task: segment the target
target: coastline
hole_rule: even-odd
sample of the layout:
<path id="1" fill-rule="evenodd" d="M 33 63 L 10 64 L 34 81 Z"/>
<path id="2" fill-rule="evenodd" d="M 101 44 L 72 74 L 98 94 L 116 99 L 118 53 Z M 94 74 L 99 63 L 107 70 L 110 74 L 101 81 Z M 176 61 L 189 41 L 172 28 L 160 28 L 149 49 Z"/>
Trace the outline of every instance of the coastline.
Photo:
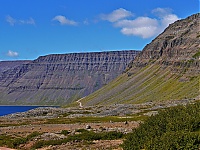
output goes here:
<path id="1" fill-rule="evenodd" d="M 16 114 L 17 112 L 17 114 L 29 111 L 30 110 L 38 108 L 50 108 L 48 107 L 53 108 L 60 108 L 60 106 L 38 106 L 40 105 L 36 106 L 32 106 L 28 105 L 30 106 L 24 105 L 0 105 L 0 117 L 2 116 Z"/>
<path id="2" fill-rule="evenodd" d="M 33 137 L 24 143 L 16 146 L 18 148 L 31 149 L 37 142 L 46 140 L 49 141 L 61 141 L 69 136 L 75 136 L 80 134 L 80 131 L 86 131 L 96 134 L 119 133 L 126 134 L 131 133 L 133 128 L 136 128 L 150 116 L 155 115 L 161 110 L 166 108 L 175 106 L 180 105 L 185 105 L 198 102 L 198 100 L 182 100 L 180 101 L 172 101 L 156 103 L 152 102 L 139 104 L 118 104 L 106 106 L 107 105 L 91 106 L 87 106 L 79 107 L 81 106 L 67 108 L 45 107 L 43 108 L 39 107 L 28 111 L 17 113 L 12 114 L 4 116 L 0 116 L 0 135 L 9 140 L 10 138 L 19 139 L 26 139 L 26 137 L 34 135 Z M 107 148 L 111 149 L 118 148 L 123 141 L 123 139 L 118 139 L 114 140 L 105 140 L 93 141 L 93 144 L 90 144 L 79 141 L 72 141 L 59 145 L 59 144 L 54 146 L 50 145 L 48 147 L 42 146 L 44 148 L 48 148 L 49 150 L 58 149 L 77 149 L 77 147 L 81 145 L 84 148 L 88 149 L 92 147 L 94 149 L 103 148 Z M 2 146 L 6 148 L 6 145 L 0 145 Z M 116 143 L 113 145 L 110 143 Z"/>

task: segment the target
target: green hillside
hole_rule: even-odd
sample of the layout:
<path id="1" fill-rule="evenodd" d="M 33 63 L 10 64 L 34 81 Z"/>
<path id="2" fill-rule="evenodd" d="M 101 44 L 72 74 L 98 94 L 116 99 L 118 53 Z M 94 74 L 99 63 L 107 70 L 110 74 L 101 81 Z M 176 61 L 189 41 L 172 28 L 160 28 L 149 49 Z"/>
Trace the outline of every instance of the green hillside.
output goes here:
<path id="1" fill-rule="evenodd" d="M 171 74 L 169 68 L 163 69 L 158 65 L 149 65 L 139 71 L 131 76 L 129 76 L 126 74 L 121 75 L 109 84 L 85 98 L 82 101 L 83 104 L 91 105 L 98 104 L 103 104 L 126 103 L 139 103 L 153 101 L 157 101 L 176 100 L 196 98 L 199 94 L 199 87 L 200 75 L 196 76 L 187 76 L 176 74 Z M 186 81 L 180 81 L 183 77 Z"/>
<path id="2" fill-rule="evenodd" d="M 195 14 L 185 19 L 177 21 L 166 28 L 164 32 L 154 39 L 151 43 L 146 45 L 143 50 L 128 66 L 124 73 L 102 88 L 81 100 L 83 105 L 107 105 L 119 103 L 131 104 L 149 102 L 158 102 L 167 101 L 182 100 L 199 99 L 200 91 L 199 80 L 200 82 L 200 60 L 199 56 L 200 50 L 200 41 L 199 34 L 200 36 L 199 25 L 199 14 Z"/>

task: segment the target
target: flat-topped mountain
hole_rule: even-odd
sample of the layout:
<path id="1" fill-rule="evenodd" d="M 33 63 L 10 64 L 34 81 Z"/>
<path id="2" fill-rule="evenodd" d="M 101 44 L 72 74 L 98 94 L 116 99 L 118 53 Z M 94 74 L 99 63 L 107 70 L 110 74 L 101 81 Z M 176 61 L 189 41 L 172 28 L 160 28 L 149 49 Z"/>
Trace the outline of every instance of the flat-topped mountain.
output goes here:
<path id="1" fill-rule="evenodd" d="M 111 81 L 123 72 L 127 66 L 135 57 L 139 52 L 134 50 L 128 50 L 126 51 L 96 52 L 86 53 L 59 54 L 55 54 L 44 56 L 39 57 L 38 59 L 20 64 L 13 64 L 13 67 L 9 69 L 1 69 L 3 70 L 0 74 L 0 104 L 19 105 L 54 105 L 67 104 L 79 99 L 97 90 Z"/>
<path id="2" fill-rule="evenodd" d="M 170 25 L 166 28 L 164 32 L 157 37 L 149 44 L 145 46 L 141 53 L 137 55 L 135 59 L 129 64 L 124 73 L 107 85 L 82 100 L 82 105 L 94 105 L 101 104 L 106 105 L 118 103 L 139 103 L 143 102 L 176 100 L 191 99 L 199 99 L 200 91 L 199 92 L 200 70 L 200 28 L 199 21 L 200 23 L 199 13 L 191 16 L 185 19 L 180 20 Z"/>
<path id="3" fill-rule="evenodd" d="M 0 73 L 10 69 L 12 69 L 20 65 L 25 64 L 30 62 L 32 61 L 26 60 L 22 60 L 24 61 L 21 60 L 19 61 L 0 61 Z"/>

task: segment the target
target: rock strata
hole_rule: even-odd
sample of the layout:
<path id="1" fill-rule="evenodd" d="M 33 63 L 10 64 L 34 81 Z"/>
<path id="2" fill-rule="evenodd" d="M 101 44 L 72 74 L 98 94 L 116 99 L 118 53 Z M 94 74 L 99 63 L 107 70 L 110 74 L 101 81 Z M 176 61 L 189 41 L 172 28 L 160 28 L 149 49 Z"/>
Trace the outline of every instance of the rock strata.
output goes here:
<path id="1" fill-rule="evenodd" d="M 200 72 L 199 59 L 200 47 L 199 43 L 200 43 L 199 17 L 199 13 L 191 16 L 185 19 L 176 21 L 175 23 L 169 25 L 164 31 L 164 32 L 154 39 L 151 43 L 146 45 L 143 50 L 129 65 L 130 68 L 135 67 L 142 67 L 146 66 L 155 62 L 155 61 L 164 67 L 172 66 L 170 70 L 174 73 L 183 73 L 183 72 L 186 68 L 190 68 L 187 70 L 189 74 L 190 73 L 198 75 Z"/>
<path id="2" fill-rule="evenodd" d="M 32 61 L 26 60 L 22 61 L 0 61 L 0 74 L 5 71 L 11 69 L 12 69 L 23 64 L 26 64 Z"/>
<path id="3" fill-rule="evenodd" d="M 54 105 L 67 104 L 77 100 L 97 90 L 108 83 L 119 75 L 124 71 L 126 67 L 135 57 L 139 52 L 134 50 L 130 50 L 126 51 L 99 52 L 83 53 L 61 54 L 55 54 L 44 56 L 39 57 L 39 58 L 28 63 L 24 63 L 10 69 L 4 69 L 0 74 L 0 98 L 1 96 L 0 104 L 29 105 Z"/>

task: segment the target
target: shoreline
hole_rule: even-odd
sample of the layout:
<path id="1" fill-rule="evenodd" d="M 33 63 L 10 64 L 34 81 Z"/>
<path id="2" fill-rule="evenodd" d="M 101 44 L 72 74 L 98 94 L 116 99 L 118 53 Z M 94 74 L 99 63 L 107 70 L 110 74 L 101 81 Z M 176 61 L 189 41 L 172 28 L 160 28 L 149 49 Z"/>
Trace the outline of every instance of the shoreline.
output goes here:
<path id="1" fill-rule="evenodd" d="M 155 115 L 161 110 L 169 107 L 173 107 L 179 105 L 185 105 L 198 102 L 199 101 L 187 100 L 180 101 L 176 101 L 163 103 L 152 103 L 154 102 L 133 105 L 131 104 L 118 104 L 106 106 L 84 106 L 83 108 L 79 106 L 75 107 L 67 108 L 45 107 L 44 108 L 40 107 L 23 112 L 0 116 L 0 134 L 4 140 L 12 142 L 12 138 L 16 140 L 19 139 L 26 139 L 26 137 L 32 137 L 25 142 L 16 146 L 19 149 L 23 148 L 28 150 L 39 142 L 45 140 L 50 142 L 53 141 L 61 141 L 69 136 L 73 137 L 78 135 L 82 131 L 91 131 L 92 134 L 108 134 L 114 132 L 125 134 L 131 133 L 133 128 L 137 128 L 140 124 L 150 117 L 150 116 Z M 123 139 L 118 139 L 116 140 L 101 140 L 97 142 L 93 141 L 93 143 L 89 145 L 88 144 L 80 141 L 72 141 L 65 143 L 52 146 L 51 145 L 46 147 L 43 144 L 42 149 L 47 148 L 50 150 L 58 149 L 62 150 L 67 149 L 77 149 L 80 145 L 84 148 L 92 148 L 96 149 L 101 148 L 110 149 L 119 148 L 121 143 L 123 142 Z M 7 145 L 0 145 L 4 148 Z M 116 143 L 113 145 L 110 143 Z"/>
<path id="2" fill-rule="evenodd" d="M 59 106 L 41 106 L 37 105 L 39 106 L 34 105 L 30 106 L 31 105 L 0 105 L 0 117 L 8 115 L 12 115 L 22 113 L 29 111 L 33 109 L 42 108 L 62 108 Z"/>

